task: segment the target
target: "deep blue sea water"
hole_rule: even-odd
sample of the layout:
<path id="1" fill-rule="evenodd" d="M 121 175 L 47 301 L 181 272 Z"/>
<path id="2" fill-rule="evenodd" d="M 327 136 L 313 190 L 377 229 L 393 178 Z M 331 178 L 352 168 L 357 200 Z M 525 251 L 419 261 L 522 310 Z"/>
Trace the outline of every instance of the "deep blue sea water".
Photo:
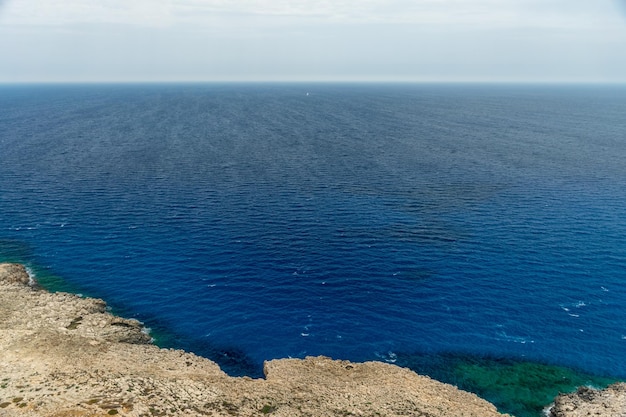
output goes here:
<path id="1" fill-rule="evenodd" d="M 626 378 L 626 87 L 602 86 L 251 84 L 209 84 L 201 85 L 144 85 L 0 86 L 0 259 L 26 262 L 45 285 L 104 298 L 117 312 L 144 321 L 165 345 L 184 348 L 214 358 L 233 374 L 258 374 L 263 359 L 320 354 L 354 360 L 378 359 L 394 362 L 402 353 L 487 355 L 574 367 L 586 372 Z"/>

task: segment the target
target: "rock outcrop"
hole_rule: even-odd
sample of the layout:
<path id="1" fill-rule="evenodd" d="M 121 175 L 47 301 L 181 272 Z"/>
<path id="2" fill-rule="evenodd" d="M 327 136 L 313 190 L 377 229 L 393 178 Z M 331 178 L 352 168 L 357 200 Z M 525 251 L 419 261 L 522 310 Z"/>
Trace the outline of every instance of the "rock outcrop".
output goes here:
<path id="1" fill-rule="evenodd" d="M 557 397 L 553 406 L 550 410 L 550 417 L 588 417 L 592 416 L 605 417 L 622 417 L 626 416 L 626 383 L 616 383 L 602 390 L 598 390 L 587 387 L 580 387 L 576 392 L 568 394 L 562 394 Z"/>
<path id="2" fill-rule="evenodd" d="M 35 288 L 22 265 L 0 264 L 0 416 L 34 416 L 68 417 L 117 415 L 130 416 L 312 416 L 365 416 L 492 417 L 501 416 L 493 405 L 471 394 L 400 367 L 378 362 L 354 363 L 321 357 L 273 360 L 265 363 L 265 379 L 237 378 L 228 376 L 209 360 L 180 350 L 162 349 L 151 344 L 140 323 L 110 315 L 103 300 L 85 298 L 65 293 L 51 293 Z"/>

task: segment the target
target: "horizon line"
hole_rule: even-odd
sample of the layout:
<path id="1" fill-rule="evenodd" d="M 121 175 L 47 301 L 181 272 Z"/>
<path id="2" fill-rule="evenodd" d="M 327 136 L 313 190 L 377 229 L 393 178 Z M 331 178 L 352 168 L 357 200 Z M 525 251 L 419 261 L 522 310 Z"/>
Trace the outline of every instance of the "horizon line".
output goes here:
<path id="1" fill-rule="evenodd" d="M 326 80 L 304 79 L 291 80 L 267 79 L 257 79 L 239 80 L 235 79 L 191 80 L 136 80 L 130 79 L 124 80 L 5 80 L 0 80 L 0 85 L 6 86 L 13 85 L 141 85 L 186 84 L 190 85 L 207 84 L 402 84 L 407 85 L 444 84 L 509 85 L 626 85 L 626 80 L 523 80 L 519 79 L 501 80 L 460 79 L 456 80 L 418 79 L 414 80 L 408 79 L 330 79 Z"/>

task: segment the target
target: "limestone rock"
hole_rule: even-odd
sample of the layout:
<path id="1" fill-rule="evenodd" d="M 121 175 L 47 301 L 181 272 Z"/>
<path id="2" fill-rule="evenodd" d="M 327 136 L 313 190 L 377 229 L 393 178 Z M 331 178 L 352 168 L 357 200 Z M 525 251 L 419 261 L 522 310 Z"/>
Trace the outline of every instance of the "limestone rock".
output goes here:
<path id="1" fill-rule="evenodd" d="M 30 277 L 24 266 L 20 264 L 6 263 L 0 265 L 0 280 L 9 283 L 28 285 L 30 281 Z"/>
<path id="2" fill-rule="evenodd" d="M 550 411 L 550 417 L 580 417 L 584 416 L 613 417 L 622 417 L 626 416 L 626 383 L 616 383 L 603 390 L 598 390 L 587 387 L 580 387 L 576 392 L 568 394 L 562 394 L 557 397 L 553 406 Z"/>

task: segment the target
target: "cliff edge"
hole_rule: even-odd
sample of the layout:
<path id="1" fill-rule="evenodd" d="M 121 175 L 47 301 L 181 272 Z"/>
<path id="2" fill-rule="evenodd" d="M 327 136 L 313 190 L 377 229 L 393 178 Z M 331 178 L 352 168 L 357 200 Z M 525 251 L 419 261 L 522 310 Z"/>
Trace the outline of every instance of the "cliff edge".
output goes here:
<path id="1" fill-rule="evenodd" d="M 493 405 L 472 394 L 393 365 L 378 362 L 354 363 L 321 357 L 273 360 L 264 364 L 265 379 L 235 378 L 227 375 L 212 361 L 180 350 L 162 349 L 150 344 L 150 337 L 143 332 L 139 322 L 114 316 L 107 312 L 105 301 L 64 293 L 51 293 L 36 288 L 22 265 L 0 263 L 0 416 L 35 416 L 68 417 L 120 415 L 125 416 L 365 416 L 483 417 L 502 416 Z"/>

